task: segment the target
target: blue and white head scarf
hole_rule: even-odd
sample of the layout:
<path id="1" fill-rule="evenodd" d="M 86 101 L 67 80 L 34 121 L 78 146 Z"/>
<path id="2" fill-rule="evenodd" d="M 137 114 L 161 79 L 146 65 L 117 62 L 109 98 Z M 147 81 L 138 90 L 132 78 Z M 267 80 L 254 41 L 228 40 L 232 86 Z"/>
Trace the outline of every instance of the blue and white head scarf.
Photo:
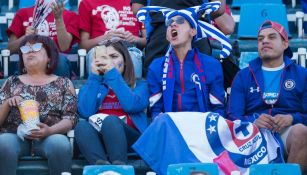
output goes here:
<path id="1" fill-rule="evenodd" d="M 164 7 L 156 6 L 147 6 L 142 8 L 138 11 L 137 16 L 138 20 L 145 23 L 148 23 L 149 17 L 149 12 L 161 12 L 163 15 L 166 21 L 170 20 L 173 17 L 178 15 L 183 17 L 190 23 L 191 27 L 196 29 L 197 33 L 194 37 L 194 41 L 197 41 L 203 38 L 210 37 L 214 38 L 215 39 L 221 43 L 222 47 L 222 49 L 220 53 L 220 58 L 225 58 L 229 56 L 232 49 L 232 47 L 230 43 L 230 40 L 219 30 L 211 24 L 208 23 L 203 21 L 199 20 L 198 19 L 199 14 L 203 14 L 208 15 L 218 10 L 221 4 L 219 1 L 213 1 L 215 2 L 211 2 L 205 3 L 201 5 L 179 10 L 176 10 Z"/>

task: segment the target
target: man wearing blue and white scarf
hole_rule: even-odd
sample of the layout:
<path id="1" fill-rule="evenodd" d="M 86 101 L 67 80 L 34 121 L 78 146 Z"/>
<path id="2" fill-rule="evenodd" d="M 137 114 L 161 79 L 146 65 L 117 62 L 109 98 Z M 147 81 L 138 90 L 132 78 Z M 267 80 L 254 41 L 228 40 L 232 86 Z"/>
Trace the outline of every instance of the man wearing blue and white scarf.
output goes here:
<path id="1" fill-rule="evenodd" d="M 224 58 L 229 55 L 231 47 L 227 38 L 218 30 L 213 26 L 204 22 L 198 21 L 197 17 L 199 12 L 204 13 L 207 15 L 217 10 L 220 4 L 219 2 L 213 2 L 182 10 L 174 10 L 166 8 L 154 6 L 144 8 L 139 11 L 137 16 L 141 21 L 146 22 L 146 14 L 152 11 L 160 11 L 164 15 L 167 28 L 167 39 L 170 43 L 169 49 L 165 56 L 155 59 L 150 65 L 147 78 L 151 95 L 150 100 L 151 113 L 154 120 L 132 147 L 152 169 L 160 175 L 166 175 L 168 165 L 177 163 L 198 162 L 213 162 L 218 164 L 220 170 L 219 175 L 229 175 L 234 171 L 239 171 L 244 175 L 249 174 L 249 167 L 254 164 L 265 164 L 273 161 L 278 162 L 282 162 L 280 148 L 278 143 L 270 132 L 266 131 L 260 131 L 256 126 L 251 123 L 245 123 L 238 120 L 233 122 L 222 117 L 224 113 L 224 102 L 223 77 L 221 65 L 217 60 L 207 55 L 200 53 L 197 49 L 193 47 L 193 43 L 199 39 L 207 36 L 212 37 L 221 42 L 222 48 L 220 57 Z"/>
<path id="2" fill-rule="evenodd" d="M 221 65 L 217 60 L 207 55 L 200 53 L 197 49 L 193 47 L 193 42 L 198 40 L 204 37 L 211 36 L 220 41 L 223 47 L 220 57 L 225 57 L 230 54 L 231 46 L 227 38 L 217 29 L 213 26 L 204 22 L 198 21 L 197 17 L 199 12 L 203 12 L 208 14 L 217 10 L 220 4 L 218 1 L 213 3 L 206 3 L 202 5 L 182 10 L 173 10 L 166 8 L 158 7 L 154 6 L 143 9 L 138 13 L 138 17 L 142 20 L 142 14 L 154 10 L 164 13 L 167 30 L 167 39 L 170 43 L 170 48 L 165 56 L 154 60 L 149 68 L 147 80 L 148 80 L 151 95 L 150 102 L 152 117 L 154 118 L 161 113 L 167 112 L 194 111 L 202 112 L 211 111 L 224 115 L 224 103 L 223 76 Z"/>

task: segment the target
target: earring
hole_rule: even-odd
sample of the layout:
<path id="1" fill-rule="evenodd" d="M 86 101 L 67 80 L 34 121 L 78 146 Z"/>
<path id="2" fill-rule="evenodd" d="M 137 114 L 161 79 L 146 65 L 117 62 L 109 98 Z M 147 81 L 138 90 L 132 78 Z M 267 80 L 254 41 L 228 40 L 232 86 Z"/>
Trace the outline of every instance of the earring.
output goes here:
<path id="1" fill-rule="evenodd" d="M 23 68 L 22 71 L 23 73 L 27 73 L 27 72 L 26 68 Z"/>
<path id="2" fill-rule="evenodd" d="M 47 67 L 49 70 L 50 64 L 50 62 L 47 63 Z"/>

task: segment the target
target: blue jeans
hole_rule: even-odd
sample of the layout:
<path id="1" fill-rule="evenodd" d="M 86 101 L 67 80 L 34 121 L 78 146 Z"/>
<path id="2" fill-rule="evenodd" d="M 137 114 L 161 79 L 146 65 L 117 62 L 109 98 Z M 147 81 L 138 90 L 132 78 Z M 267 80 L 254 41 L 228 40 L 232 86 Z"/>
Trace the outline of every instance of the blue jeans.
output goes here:
<path id="1" fill-rule="evenodd" d="M 71 172 L 71 149 L 70 144 L 68 139 L 65 135 L 57 134 L 52 135 L 42 140 L 34 141 L 32 143 L 28 140 L 22 141 L 16 134 L 10 133 L 2 133 L 0 136 L 0 175 L 15 175 L 18 163 L 18 158 L 22 156 L 30 155 L 31 152 L 38 156 L 46 157 L 48 161 L 49 171 L 49 175 L 59 175 L 63 172 Z"/>
<path id="2" fill-rule="evenodd" d="M 100 133 L 86 121 L 80 121 L 75 128 L 75 138 L 81 152 L 90 164 L 95 164 L 97 160 L 107 160 L 112 163 L 115 161 L 120 161 L 126 163 L 127 161 L 127 151 L 131 146 L 138 138 L 141 134 L 139 132 L 129 126 L 116 116 L 109 116 L 103 120 Z"/>

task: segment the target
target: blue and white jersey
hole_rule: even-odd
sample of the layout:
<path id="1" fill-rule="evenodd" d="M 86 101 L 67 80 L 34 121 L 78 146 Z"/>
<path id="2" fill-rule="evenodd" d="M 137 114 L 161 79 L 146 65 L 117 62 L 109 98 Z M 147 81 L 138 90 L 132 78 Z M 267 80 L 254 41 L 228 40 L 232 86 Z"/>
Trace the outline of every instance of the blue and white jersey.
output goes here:
<path id="1" fill-rule="evenodd" d="M 264 87 L 263 98 L 266 103 L 271 105 L 275 104 L 278 98 L 279 93 L 280 89 L 280 83 L 282 72 L 282 70 L 285 66 L 284 62 L 282 65 L 275 68 L 270 68 L 262 66 L 262 68 L 264 79 Z"/>

